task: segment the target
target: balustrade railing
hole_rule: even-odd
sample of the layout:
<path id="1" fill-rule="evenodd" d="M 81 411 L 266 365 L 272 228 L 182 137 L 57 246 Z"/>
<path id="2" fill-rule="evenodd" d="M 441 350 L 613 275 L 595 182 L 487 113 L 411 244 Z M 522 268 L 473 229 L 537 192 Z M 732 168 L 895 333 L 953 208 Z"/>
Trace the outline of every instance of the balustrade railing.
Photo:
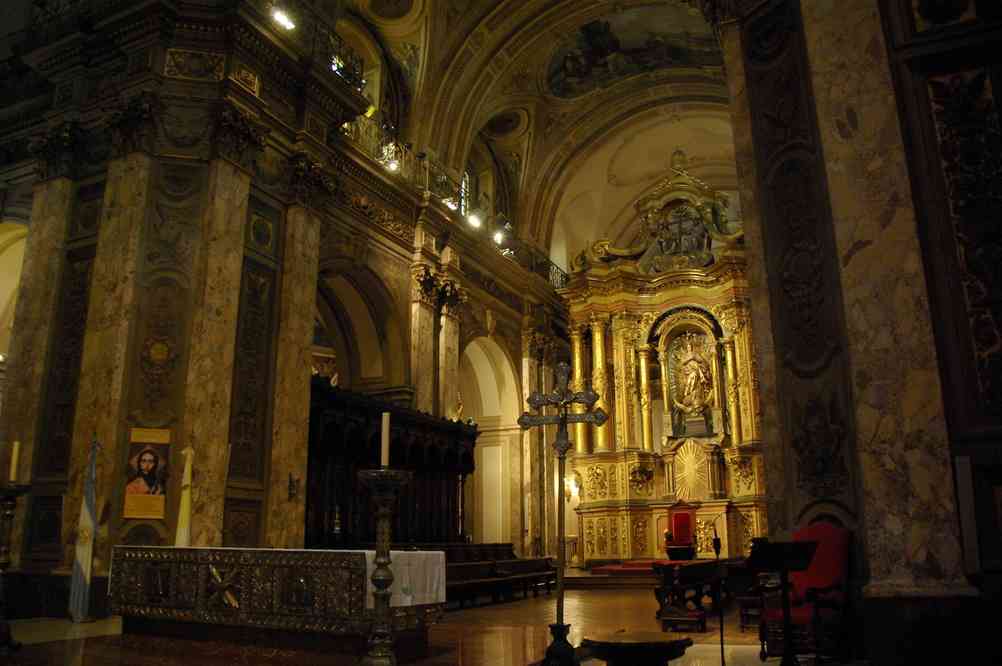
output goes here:
<path id="1" fill-rule="evenodd" d="M 422 154 L 415 154 L 407 144 L 400 142 L 392 131 L 380 119 L 378 113 L 371 117 L 361 116 L 341 127 L 341 135 L 367 156 L 380 165 L 394 178 L 419 191 L 426 191 L 458 216 L 462 214 L 462 207 L 460 184 L 440 163 Z M 524 242 L 510 233 L 513 226 L 511 221 L 500 216 L 495 231 L 501 232 L 500 243 L 497 239 L 489 240 L 499 253 L 528 271 L 541 276 L 555 289 L 567 287 L 568 275 L 537 248 Z"/>

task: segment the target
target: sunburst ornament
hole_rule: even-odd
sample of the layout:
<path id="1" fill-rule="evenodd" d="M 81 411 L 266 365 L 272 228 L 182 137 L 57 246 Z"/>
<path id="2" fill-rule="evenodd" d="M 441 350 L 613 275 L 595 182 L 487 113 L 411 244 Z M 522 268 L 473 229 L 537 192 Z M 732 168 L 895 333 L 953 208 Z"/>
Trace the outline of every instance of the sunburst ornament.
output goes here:
<path id="1" fill-rule="evenodd" d="M 701 498 L 707 485 L 707 475 L 706 454 L 702 447 L 691 441 L 681 446 L 678 450 L 675 459 L 675 477 L 676 495 L 678 499 L 687 501 Z"/>

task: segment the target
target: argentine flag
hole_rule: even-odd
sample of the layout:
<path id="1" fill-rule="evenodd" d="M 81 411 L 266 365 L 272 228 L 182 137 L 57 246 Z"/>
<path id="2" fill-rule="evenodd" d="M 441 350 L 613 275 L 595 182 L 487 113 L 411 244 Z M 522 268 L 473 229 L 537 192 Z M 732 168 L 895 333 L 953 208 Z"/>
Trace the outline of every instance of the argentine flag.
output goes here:
<path id="1" fill-rule="evenodd" d="M 75 559 L 73 569 L 69 607 L 70 616 L 74 622 L 84 622 L 92 620 L 88 615 L 96 521 L 96 468 L 97 456 L 100 446 L 95 437 L 91 444 L 88 465 L 84 482 L 84 489 L 77 532 Z"/>

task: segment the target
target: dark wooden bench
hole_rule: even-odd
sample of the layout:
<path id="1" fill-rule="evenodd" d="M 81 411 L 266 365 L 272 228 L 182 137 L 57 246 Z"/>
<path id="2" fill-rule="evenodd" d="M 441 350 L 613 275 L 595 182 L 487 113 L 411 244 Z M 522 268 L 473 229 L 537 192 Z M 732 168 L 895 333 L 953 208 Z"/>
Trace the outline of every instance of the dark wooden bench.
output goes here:
<path id="1" fill-rule="evenodd" d="M 495 561 L 473 562 L 452 563 L 446 565 L 446 595 L 447 601 L 458 601 L 461 608 L 464 601 L 468 600 L 475 606 L 478 595 L 490 595 L 493 601 L 497 602 L 510 584 L 503 576 L 499 576 L 496 570 Z"/>
<path id="2" fill-rule="evenodd" d="M 552 586 L 556 584 L 556 570 L 549 558 L 528 558 L 526 559 L 517 559 L 499 560 L 496 564 L 498 574 L 504 576 L 506 580 L 510 582 L 513 588 L 521 586 L 524 598 L 528 595 L 528 590 L 532 589 L 534 596 L 538 596 L 540 587 L 544 587 L 548 595 Z"/>

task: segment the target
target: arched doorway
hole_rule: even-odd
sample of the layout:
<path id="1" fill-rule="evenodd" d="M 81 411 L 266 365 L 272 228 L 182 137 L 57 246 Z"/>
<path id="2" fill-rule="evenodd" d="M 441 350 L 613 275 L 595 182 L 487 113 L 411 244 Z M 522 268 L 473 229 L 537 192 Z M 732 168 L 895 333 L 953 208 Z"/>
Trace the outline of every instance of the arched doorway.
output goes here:
<path id="1" fill-rule="evenodd" d="M 466 482 L 464 528 L 474 541 L 483 543 L 518 542 L 518 510 L 520 494 L 517 484 L 519 476 L 520 430 L 516 422 L 519 411 L 519 389 L 513 363 L 502 347 L 488 337 L 477 337 L 470 341 L 461 354 L 458 392 L 463 404 L 462 419 L 471 418 L 477 423 L 480 432 L 475 451 L 475 471 Z"/>

